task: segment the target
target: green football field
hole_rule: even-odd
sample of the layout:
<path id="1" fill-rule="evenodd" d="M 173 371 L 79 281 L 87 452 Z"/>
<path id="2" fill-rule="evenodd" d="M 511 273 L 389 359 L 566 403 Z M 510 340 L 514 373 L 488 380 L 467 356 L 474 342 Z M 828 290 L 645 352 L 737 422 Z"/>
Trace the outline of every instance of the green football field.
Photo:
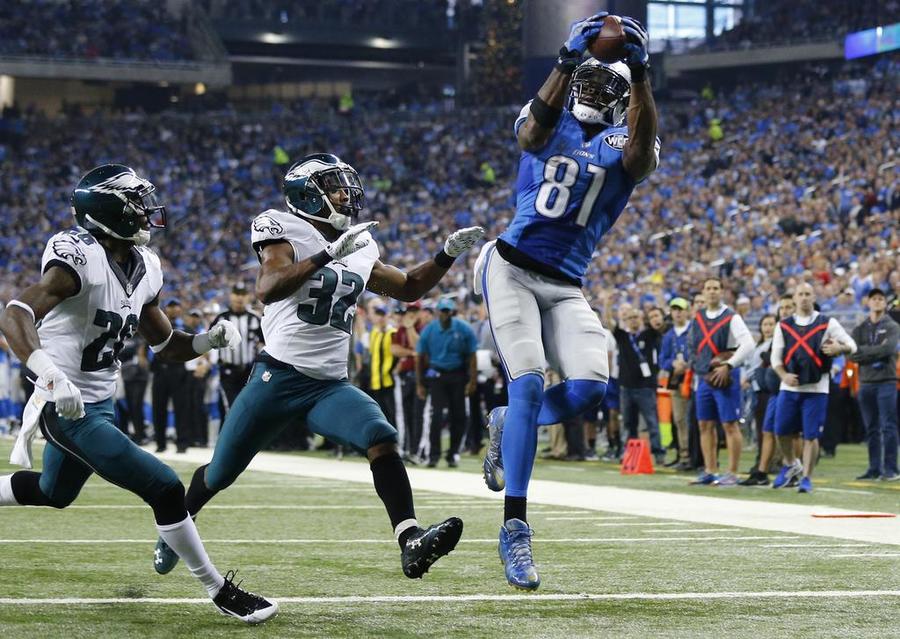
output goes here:
<path id="1" fill-rule="evenodd" d="M 833 533 L 812 535 L 773 530 L 766 510 L 804 505 L 858 512 L 900 513 L 900 484 L 852 480 L 866 467 L 861 446 L 841 446 L 836 459 L 823 461 L 813 496 L 767 489 L 722 489 L 688 486 L 689 476 L 661 472 L 651 476 L 622 476 L 608 463 L 538 462 L 534 476 L 548 487 L 550 497 L 531 505 L 529 520 L 535 531 L 535 555 L 544 583 L 536 593 L 522 593 L 507 586 L 495 550 L 501 503 L 485 489 L 482 497 L 455 489 L 479 480 L 479 459 L 466 457 L 459 471 L 412 469 L 411 474 L 416 493 L 418 518 L 423 524 L 458 514 L 466 523 L 458 549 L 437 563 L 421 582 L 406 579 L 400 570 L 399 552 L 380 502 L 364 478 L 367 469 L 360 459 L 333 460 L 323 454 L 265 456 L 280 468 L 300 473 L 247 471 L 234 486 L 218 496 L 201 514 L 197 525 L 219 570 L 237 569 L 248 589 L 281 600 L 281 613 L 266 625 L 253 628 L 219 615 L 181 564 L 169 576 L 157 576 L 151 566 L 155 533 L 151 511 L 136 497 L 93 477 L 73 506 L 65 510 L 0 508 L 0 637 L 449 637 L 900 637 L 900 537 L 879 542 L 845 538 L 846 525 L 835 519 Z M 629 495 L 679 498 L 712 496 L 710 511 L 729 503 L 750 514 L 737 526 L 686 521 L 691 513 L 663 518 L 633 514 L 633 510 L 554 505 L 553 489 L 566 504 L 598 486 L 638 489 Z M 302 475 L 310 465 L 355 477 L 354 481 Z M 12 442 L 1 440 L 0 474 L 15 470 L 5 463 Z M 897 520 L 848 520 L 861 531 Z M 186 483 L 198 462 L 172 464 Z"/>

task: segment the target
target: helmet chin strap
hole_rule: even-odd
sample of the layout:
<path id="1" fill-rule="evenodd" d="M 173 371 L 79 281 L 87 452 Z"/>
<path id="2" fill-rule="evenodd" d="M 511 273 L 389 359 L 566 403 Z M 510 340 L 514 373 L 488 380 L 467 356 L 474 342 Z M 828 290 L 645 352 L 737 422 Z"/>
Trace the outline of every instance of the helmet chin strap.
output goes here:
<path id="1" fill-rule="evenodd" d="M 149 244 L 151 238 L 150 229 L 141 229 L 136 232 L 136 234 L 130 237 L 124 237 L 116 233 L 89 215 L 85 215 L 85 218 L 106 234 L 117 239 L 134 242 L 137 246 L 144 246 Z"/>
<path id="2" fill-rule="evenodd" d="M 350 225 L 350 217 L 346 215 L 337 212 L 327 195 L 323 195 L 323 199 L 330 211 L 330 213 L 327 220 L 332 227 L 339 231 L 344 231 L 348 229 Z"/>

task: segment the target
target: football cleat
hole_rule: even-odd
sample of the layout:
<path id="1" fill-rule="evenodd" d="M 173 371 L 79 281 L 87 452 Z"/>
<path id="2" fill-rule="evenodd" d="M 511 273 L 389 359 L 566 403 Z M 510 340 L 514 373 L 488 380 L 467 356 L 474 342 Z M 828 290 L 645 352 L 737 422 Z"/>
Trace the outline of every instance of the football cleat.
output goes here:
<path id="1" fill-rule="evenodd" d="M 810 477 L 803 477 L 800 481 L 798 487 L 798 493 L 811 493 L 813 490 L 813 486 Z"/>
<path id="2" fill-rule="evenodd" d="M 439 558 L 448 554 L 454 549 L 460 538 L 463 530 L 463 521 L 455 517 L 451 517 L 443 522 L 433 525 L 426 529 L 420 529 L 408 538 L 401 553 L 401 563 L 404 574 L 409 578 L 414 579 L 421 578 Z"/>
<path id="3" fill-rule="evenodd" d="M 737 476 L 733 473 L 730 472 L 723 475 L 713 483 L 717 486 L 722 487 L 733 487 L 738 485 L 738 480 Z"/>
<path id="4" fill-rule="evenodd" d="M 536 590 L 540 584 L 540 578 L 533 560 L 531 545 L 531 540 L 533 532 L 526 522 L 518 519 L 510 519 L 500 528 L 498 552 L 505 569 L 506 578 L 509 584 L 516 588 L 526 590 Z"/>
<path id="5" fill-rule="evenodd" d="M 737 483 L 742 486 L 765 486 L 770 484 L 767 473 L 762 473 L 757 470 L 753 470 L 748 477 Z"/>
<path id="6" fill-rule="evenodd" d="M 154 568 L 157 573 L 161 575 L 165 575 L 172 571 L 179 561 L 179 557 L 171 547 L 160 537 L 157 542 L 154 552 Z"/>
<path id="7" fill-rule="evenodd" d="M 489 489 L 495 492 L 501 492 L 505 487 L 505 478 L 501 451 L 502 433 L 507 407 L 499 407 L 492 410 L 488 417 L 489 443 L 483 463 L 483 474 L 484 480 Z"/>
<path id="8" fill-rule="evenodd" d="M 797 462 L 789 466 L 783 466 L 776 477 L 771 486 L 776 489 L 791 485 L 791 481 L 796 481 L 803 470 L 802 465 Z"/>
<path id="9" fill-rule="evenodd" d="M 223 615 L 235 617 L 249 624 L 261 624 L 278 613 L 278 602 L 268 600 L 258 595 L 251 593 L 240 588 L 241 582 L 234 584 L 235 571 L 228 571 L 225 576 L 225 583 L 212 601 Z"/>

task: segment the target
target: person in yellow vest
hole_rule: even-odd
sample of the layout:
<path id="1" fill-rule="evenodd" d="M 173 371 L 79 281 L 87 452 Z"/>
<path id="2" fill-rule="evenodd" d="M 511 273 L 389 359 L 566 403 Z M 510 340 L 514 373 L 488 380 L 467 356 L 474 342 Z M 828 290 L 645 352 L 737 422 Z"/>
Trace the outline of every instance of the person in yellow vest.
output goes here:
<path id="1" fill-rule="evenodd" d="M 396 424 L 396 408 L 394 394 L 394 383 L 393 370 L 396 362 L 393 351 L 393 339 L 397 329 L 388 325 L 387 316 L 387 307 L 378 305 L 374 310 L 373 317 L 373 325 L 369 336 L 370 364 L 370 386 L 373 397 L 381 408 L 388 422 L 392 424 Z"/>

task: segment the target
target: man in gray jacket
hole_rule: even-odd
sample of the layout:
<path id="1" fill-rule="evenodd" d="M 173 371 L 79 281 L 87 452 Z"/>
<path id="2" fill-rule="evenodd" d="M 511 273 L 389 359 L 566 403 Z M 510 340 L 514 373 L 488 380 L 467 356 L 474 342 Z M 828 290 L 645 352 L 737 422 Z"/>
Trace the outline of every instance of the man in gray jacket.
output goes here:
<path id="1" fill-rule="evenodd" d="M 873 288 L 867 295 L 869 317 L 853 329 L 852 335 L 859 348 L 849 359 L 860 364 L 860 380 L 859 403 L 865 427 L 868 446 L 869 466 L 866 472 L 856 479 L 866 480 L 879 479 L 892 482 L 900 479 L 898 470 L 897 376 L 896 372 L 898 340 L 900 340 L 900 326 L 886 314 L 886 295 L 881 289 Z"/>

